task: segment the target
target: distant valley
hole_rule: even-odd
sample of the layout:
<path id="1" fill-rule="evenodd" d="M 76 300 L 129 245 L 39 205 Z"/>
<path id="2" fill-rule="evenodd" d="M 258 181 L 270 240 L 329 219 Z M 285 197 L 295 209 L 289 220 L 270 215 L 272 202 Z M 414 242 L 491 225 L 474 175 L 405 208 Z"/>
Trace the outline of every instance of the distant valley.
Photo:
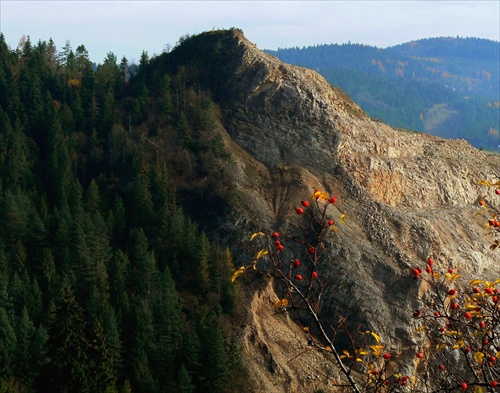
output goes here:
<path id="1" fill-rule="evenodd" d="M 384 49 L 358 44 L 336 44 L 289 48 L 265 51 L 285 62 L 313 69 L 319 72 L 333 85 L 342 88 L 370 116 L 396 127 L 423 132 L 448 138 L 463 138 L 478 148 L 497 152 L 500 144 L 500 42 L 475 38 L 453 38 L 447 37 L 418 40 Z"/>

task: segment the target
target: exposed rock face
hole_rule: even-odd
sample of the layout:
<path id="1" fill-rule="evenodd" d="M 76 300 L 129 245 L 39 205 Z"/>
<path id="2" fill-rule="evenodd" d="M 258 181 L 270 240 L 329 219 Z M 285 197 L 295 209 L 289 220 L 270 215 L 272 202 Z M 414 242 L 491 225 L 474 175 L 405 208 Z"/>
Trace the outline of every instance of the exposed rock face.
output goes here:
<path id="1" fill-rule="evenodd" d="M 489 242 L 484 236 L 484 217 L 477 217 L 479 195 L 489 194 L 494 201 L 493 191 L 477 185 L 479 179 L 496 179 L 500 174 L 500 157 L 476 150 L 464 141 L 442 139 L 423 134 L 397 130 L 368 118 L 360 108 L 313 71 L 284 64 L 259 50 L 237 30 L 221 34 L 205 33 L 204 44 L 219 48 L 221 58 L 213 62 L 209 77 L 202 78 L 206 88 L 210 88 L 224 113 L 227 144 L 236 157 L 235 184 L 239 194 L 241 210 L 233 212 L 239 229 L 248 236 L 255 228 L 268 231 L 294 219 L 291 214 L 298 201 L 311 195 L 314 189 L 323 189 L 339 196 L 338 211 L 347 213 L 347 224 L 341 227 L 322 269 L 332 269 L 335 279 L 328 293 L 330 307 L 351 307 L 355 318 L 368 324 L 370 328 L 380 333 L 388 347 L 403 358 L 413 352 L 412 335 L 409 328 L 410 310 L 415 309 L 419 283 L 409 277 L 410 267 L 421 265 L 431 254 L 442 269 L 453 266 L 465 276 L 497 278 L 500 272 L 500 252 L 489 250 Z M 267 377 L 272 382 L 277 370 L 284 391 L 311 391 L 309 381 L 301 380 L 288 364 L 271 366 L 258 356 L 284 360 L 294 357 L 295 351 L 285 354 L 286 346 L 281 342 L 273 345 L 272 329 L 262 308 L 267 303 L 255 293 L 253 299 L 254 312 L 242 335 L 252 356 L 258 391 L 276 391 L 262 385 Z M 281 329 L 288 332 L 291 347 L 297 347 L 297 333 L 281 319 Z M 238 258 L 242 265 L 252 259 L 250 255 Z M 265 354 L 257 349 L 266 346 Z"/>

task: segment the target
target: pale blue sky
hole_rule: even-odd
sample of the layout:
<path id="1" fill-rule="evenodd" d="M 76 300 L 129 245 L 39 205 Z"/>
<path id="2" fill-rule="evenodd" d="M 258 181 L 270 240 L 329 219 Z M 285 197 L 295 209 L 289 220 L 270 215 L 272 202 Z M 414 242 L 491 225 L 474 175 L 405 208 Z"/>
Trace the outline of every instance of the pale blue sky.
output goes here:
<path id="1" fill-rule="evenodd" d="M 11 48 L 15 48 L 23 34 L 30 36 L 32 42 L 52 38 L 60 50 L 68 39 L 74 49 L 81 44 L 85 45 L 93 61 L 100 63 L 111 50 L 119 59 L 124 56 L 137 62 L 143 49 L 150 54 L 161 53 L 167 44 L 175 45 L 181 35 L 198 33 L 215 28 L 239 27 L 243 30 L 247 38 L 262 49 L 350 42 L 385 47 L 422 38 L 449 36 L 478 37 L 500 41 L 500 1 L 377 1 L 207 1 L 45 1 L 0 0 L 0 29 Z"/>

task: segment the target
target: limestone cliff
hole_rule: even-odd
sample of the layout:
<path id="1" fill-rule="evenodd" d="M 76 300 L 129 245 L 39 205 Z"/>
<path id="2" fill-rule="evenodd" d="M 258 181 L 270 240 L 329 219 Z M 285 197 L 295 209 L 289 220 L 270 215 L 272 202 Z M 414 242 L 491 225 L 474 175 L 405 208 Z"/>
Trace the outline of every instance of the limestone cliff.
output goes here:
<path id="1" fill-rule="evenodd" d="M 314 71 L 287 65 L 259 50 L 237 30 L 207 33 L 188 39 L 182 57 L 206 65 L 199 81 L 203 88 L 209 89 L 223 112 L 226 144 L 236 158 L 233 175 L 239 203 L 228 225 L 238 231 L 241 250 L 248 246 L 245 239 L 256 228 L 267 231 L 294 220 L 291 214 L 298 200 L 309 197 L 315 188 L 339 195 L 338 211 L 346 213 L 347 221 L 330 247 L 326 266 L 334 272 L 334 279 L 327 297 L 332 307 L 350 308 L 354 318 L 365 323 L 380 334 L 393 353 L 400 353 L 402 359 L 413 351 L 409 323 L 419 284 L 409 279 L 410 267 L 420 264 L 431 254 L 442 269 L 452 265 L 464 275 L 497 277 L 500 273 L 499 251 L 490 251 L 484 235 L 484 218 L 477 216 L 479 196 L 494 192 L 478 185 L 480 179 L 497 179 L 500 175 L 500 157 L 477 150 L 462 140 L 446 140 L 424 134 L 394 129 L 367 117 L 358 106 Z M 299 342 L 303 345 L 305 339 L 285 316 L 272 316 L 272 290 L 251 282 L 248 289 L 251 313 L 241 332 L 251 361 L 253 385 L 249 384 L 249 391 L 286 392 L 306 392 L 322 386 L 322 376 L 309 372 L 306 366 L 323 361 L 320 355 L 305 361 L 295 359 Z M 238 263 L 246 263 L 252 258 L 242 253 L 237 258 Z M 186 48 L 204 48 L 189 52 Z"/>

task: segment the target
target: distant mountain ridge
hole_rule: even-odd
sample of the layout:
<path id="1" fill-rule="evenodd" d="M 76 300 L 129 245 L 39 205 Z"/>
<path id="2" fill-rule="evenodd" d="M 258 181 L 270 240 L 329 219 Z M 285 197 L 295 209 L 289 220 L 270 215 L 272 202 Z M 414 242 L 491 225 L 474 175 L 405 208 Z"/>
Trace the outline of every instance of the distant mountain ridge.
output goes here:
<path id="1" fill-rule="evenodd" d="M 398 45 L 387 48 L 388 50 L 413 56 L 439 57 L 443 56 L 443 51 L 445 51 L 445 57 L 460 58 L 473 58 L 499 62 L 500 50 L 499 42 L 486 39 L 476 38 L 466 38 L 442 37 L 440 38 L 427 38 Z"/>
<path id="2" fill-rule="evenodd" d="M 496 150 L 499 143 L 500 103 L 500 43 L 486 39 L 441 37 L 418 40 L 384 49 L 358 44 L 326 44 L 300 48 L 296 47 L 266 52 L 275 56 L 284 62 L 313 69 L 322 74 L 331 84 L 342 88 L 373 118 L 378 118 L 394 126 L 419 131 L 450 138 L 462 138 L 479 148 Z"/>

